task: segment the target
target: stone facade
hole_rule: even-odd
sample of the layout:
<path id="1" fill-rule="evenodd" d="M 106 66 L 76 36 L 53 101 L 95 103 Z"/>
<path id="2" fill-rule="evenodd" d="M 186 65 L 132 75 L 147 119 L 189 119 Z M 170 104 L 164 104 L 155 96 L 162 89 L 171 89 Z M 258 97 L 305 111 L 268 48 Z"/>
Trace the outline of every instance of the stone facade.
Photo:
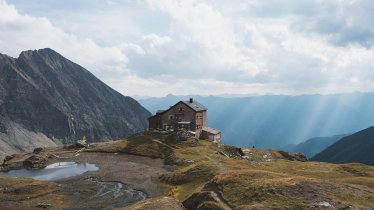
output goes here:
<path id="1" fill-rule="evenodd" d="M 221 141 L 221 131 L 217 129 L 214 128 L 204 127 L 202 130 L 201 138 L 204 139 L 208 139 L 213 141 L 217 143 L 220 143 Z"/>
<path id="2" fill-rule="evenodd" d="M 157 114 L 149 118 L 149 129 L 158 129 L 162 130 L 181 129 L 183 128 L 189 131 L 192 131 L 196 133 L 196 137 L 199 137 L 203 128 L 206 127 L 207 121 L 207 108 L 195 101 L 192 98 L 188 101 L 181 101 L 172 106 L 168 109 L 164 111 L 160 111 L 156 113 Z"/>

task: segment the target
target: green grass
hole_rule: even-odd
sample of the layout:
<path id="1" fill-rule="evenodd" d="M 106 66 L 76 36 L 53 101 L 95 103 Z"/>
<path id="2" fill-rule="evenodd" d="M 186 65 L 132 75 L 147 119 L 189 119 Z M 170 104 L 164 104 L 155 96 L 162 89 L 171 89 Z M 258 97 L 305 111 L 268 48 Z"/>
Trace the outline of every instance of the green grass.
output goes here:
<path id="1" fill-rule="evenodd" d="M 180 185 L 174 186 L 170 192 L 167 195 L 175 198 L 181 201 L 183 201 L 185 200 L 193 194 L 193 193 L 198 192 L 201 190 L 206 183 L 206 181 L 200 179 L 192 182 L 190 182 Z"/>
<path id="2" fill-rule="evenodd" d="M 17 178 L 0 177 L 0 201 L 2 209 L 31 209 L 36 206 L 37 203 L 43 203 L 47 202 L 54 205 L 52 206 L 56 209 L 65 209 L 69 207 L 65 201 L 65 195 L 59 193 L 57 189 L 58 187 L 56 183 L 45 181 L 40 181 L 31 179 Z"/>
<path id="3" fill-rule="evenodd" d="M 126 140 L 116 140 L 118 141 L 113 141 L 101 143 L 96 143 L 89 145 L 91 146 L 84 151 L 88 152 L 97 152 L 110 153 L 114 153 L 119 152 L 125 149 L 128 144 L 128 141 Z"/>
<path id="4" fill-rule="evenodd" d="M 288 161 L 280 152 L 273 150 L 248 149 L 248 159 L 241 159 L 229 158 L 219 153 L 225 147 L 218 147 L 214 142 L 202 140 L 197 142 L 194 138 L 179 139 L 173 134 L 165 135 L 150 133 L 134 137 L 128 140 L 107 145 L 104 150 L 113 151 L 164 159 L 166 163 L 174 164 L 176 170 L 159 177 L 163 184 L 171 189 L 167 194 L 183 202 L 194 193 L 201 191 L 208 182 L 210 186 L 214 186 L 215 192 L 221 195 L 226 203 L 235 209 L 254 209 L 283 208 L 299 209 L 314 208 L 312 204 L 324 201 L 329 202 L 336 208 L 342 208 L 351 205 L 357 208 L 374 209 L 374 167 L 367 166 L 362 164 L 347 164 L 343 165 L 315 162 Z M 221 205 L 212 201 L 200 201 L 205 205 L 212 206 Z M 175 160 L 179 163 L 175 165 Z"/>

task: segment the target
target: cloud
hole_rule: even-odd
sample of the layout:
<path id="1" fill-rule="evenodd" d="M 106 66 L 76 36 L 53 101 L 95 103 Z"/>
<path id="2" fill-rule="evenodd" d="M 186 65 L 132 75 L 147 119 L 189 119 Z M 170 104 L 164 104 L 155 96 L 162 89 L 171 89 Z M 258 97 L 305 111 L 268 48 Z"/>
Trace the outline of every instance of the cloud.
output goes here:
<path id="1" fill-rule="evenodd" d="M 374 75 L 371 63 L 374 55 L 371 40 L 372 23 L 367 21 L 359 16 L 369 17 L 369 13 L 359 13 L 370 1 L 281 1 L 277 0 L 267 1 L 252 1 L 246 5 L 207 1 L 158 1 L 148 0 L 151 8 L 162 11 L 171 17 L 170 37 L 174 41 L 169 44 L 175 47 L 176 51 L 160 50 L 159 54 L 168 55 L 169 60 L 183 57 L 187 65 L 177 65 L 182 69 L 173 71 L 180 75 L 187 71 L 202 78 L 228 82 L 240 85 L 245 83 L 252 84 L 261 83 L 273 88 L 273 92 L 279 89 L 293 89 L 297 92 L 304 92 L 313 89 L 321 92 L 330 89 L 331 85 L 338 86 L 352 85 L 352 90 L 356 88 L 355 84 L 351 83 L 351 78 L 365 79 L 361 76 L 366 75 L 366 80 Z M 165 73 L 172 72 L 163 70 L 173 67 L 165 63 L 153 63 Z M 141 60 L 148 60 L 145 56 Z M 354 10 L 350 11 L 353 6 Z"/>
<path id="2" fill-rule="evenodd" d="M 372 91 L 374 86 L 374 21 L 374 4 L 369 0 L 333 0 L 329 1 L 311 0 L 275 0 L 263 1 L 259 0 L 235 2 L 220 0 L 186 0 L 94 1 L 82 0 L 74 6 L 65 6 L 57 0 L 52 0 L 40 5 L 41 9 L 34 4 L 13 0 L 18 9 L 5 1 L 0 0 L 0 50 L 14 56 L 22 50 L 50 47 L 92 71 L 101 79 L 122 93 L 139 95 L 194 94 L 248 93 L 253 94 L 276 93 L 281 94 L 326 93 L 353 91 Z"/>
<path id="3" fill-rule="evenodd" d="M 315 12 L 311 15 L 304 15 L 300 14 L 297 19 L 293 24 L 295 30 L 307 33 L 316 33 L 328 37 L 329 42 L 337 46 L 346 46 L 350 44 L 358 44 L 369 49 L 374 43 L 374 23 L 370 20 L 374 18 L 374 13 L 372 12 L 374 8 L 372 1 L 368 0 L 362 0 L 340 1 L 309 1 L 309 8 L 314 8 Z M 295 12 L 288 14 L 291 15 L 299 15 Z M 301 3 L 299 2 L 295 4 Z"/>
<path id="4" fill-rule="evenodd" d="M 242 44 L 235 33 L 235 26 L 231 25 L 231 20 L 211 6 L 205 3 L 190 1 L 148 1 L 150 5 L 153 9 L 162 11 L 171 18 L 170 31 L 168 35 L 172 41 L 158 51 L 158 54 L 168 58 L 162 66 L 152 65 L 164 73 L 175 72 L 177 75 L 187 71 L 191 74 L 183 75 L 186 77 L 194 77 L 197 73 L 200 77 L 207 78 L 241 80 L 243 76 L 248 79 L 261 73 L 266 71 L 261 60 L 254 51 L 248 48 L 239 48 Z M 137 60 L 149 60 L 153 63 L 155 54 L 150 58 L 143 56 Z M 148 73 L 146 69 L 139 68 L 145 73 Z"/>
<path id="5" fill-rule="evenodd" d="M 72 60 L 95 72 L 106 71 L 126 71 L 126 66 L 128 62 L 127 56 L 123 53 L 121 49 L 117 47 L 102 47 L 96 44 L 94 40 L 87 38 L 79 38 L 73 34 L 66 33 L 65 31 L 55 26 L 46 18 L 42 18 L 25 15 L 19 13 L 14 6 L 10 5 L 5 1 L 0 1 L 0 48 L 2 52 L 18 58 L 18 55 L 21 51 L 31 49 L 38 49 L 50 47 Z"/>
<path id="6" fill-rule="evenodd" d="M 164 45 L 170 42 L 171 40 L 171 38 L 167 36 L 161 37 L 155 34 L 151 34 L 144 36 L 142 40 L 148 47 L 149 48 L 156 48 L 160 46 Z"/>

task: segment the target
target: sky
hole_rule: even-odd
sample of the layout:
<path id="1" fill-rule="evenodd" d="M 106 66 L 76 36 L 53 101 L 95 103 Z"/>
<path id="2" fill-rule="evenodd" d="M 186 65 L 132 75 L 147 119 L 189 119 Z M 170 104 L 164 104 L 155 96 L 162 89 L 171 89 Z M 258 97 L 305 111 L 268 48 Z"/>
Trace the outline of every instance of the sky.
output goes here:
<path id="1" fill-rule="evenodd" d="M 266 94 L 283 94 L 287 95 L 344 93 L 357 91 L 366 92 L 374 92 L 374 2 L 370 0 L 242 0 L 235 1 L 225 0 L 48 0 L 0 0 L 0 53 L 16 57 L 24 50 L 47 48 L 51 48 L 87 69 L 111 87 L 125 95 L 136 96 L 163 96 L 168 94 L 183 95 L 195 94 L 204 95 L 237 94 L 261 95 Z"/>

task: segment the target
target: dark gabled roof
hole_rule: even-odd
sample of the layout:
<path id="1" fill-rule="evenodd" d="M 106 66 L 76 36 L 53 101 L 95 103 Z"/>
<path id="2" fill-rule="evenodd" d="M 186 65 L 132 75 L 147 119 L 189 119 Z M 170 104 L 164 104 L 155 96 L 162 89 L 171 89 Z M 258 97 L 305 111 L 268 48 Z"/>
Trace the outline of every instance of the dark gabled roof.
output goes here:
<path id="1" fill-rule="evenodd" d="M 207 109 L 207 108 L 198 102 L 194 100 L 192 102 L 188 101 L 180 101 L 182 102 L 188 106 L 192 109 L 197 112 L 202 111 L 206 111 Z"/>
<path id="2" fill-rule="evenodd" d="M 222 133 L 221 132 L 221 131 L 217 129 L 208 127 L 203 127 L 202 130 L 215 135 L 216 134 Z"/>
<path id="3" fill-rule="evenodd" d="M 177 105 L 177 104 L 182 103 L 183 103 L 196 112 L 205 111 L 207 111 L 207 109 L 206 107 L 202 105 L 198 102 L 194 100 L 192 101 L 194 102 L 186 101 L 180 101 L 178 102 L 174 105 L 169 108 L 170 109 L 164 110 L 158 110 L 155 115 L 154 115 L 148 118 L 156 117 L 154 116 L 160 115 L 164 113 Z"/>

